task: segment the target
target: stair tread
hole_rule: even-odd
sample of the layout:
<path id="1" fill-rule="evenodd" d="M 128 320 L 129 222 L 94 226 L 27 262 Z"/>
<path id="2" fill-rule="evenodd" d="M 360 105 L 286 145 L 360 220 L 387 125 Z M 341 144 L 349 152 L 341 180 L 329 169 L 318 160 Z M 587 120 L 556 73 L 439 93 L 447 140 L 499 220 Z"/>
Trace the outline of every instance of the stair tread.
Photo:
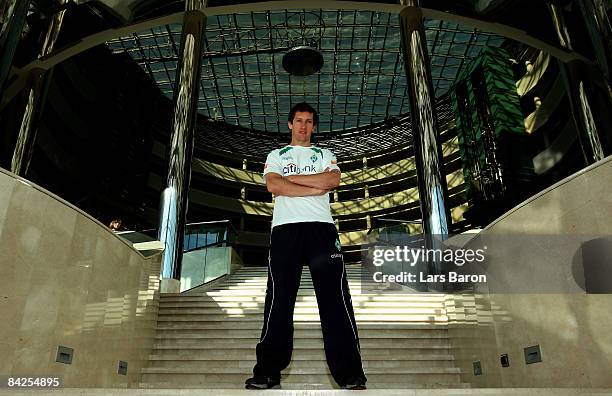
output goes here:
<path id="1" fill-rule="evenodd" d="M 255 308 L 198 308 L 187 307 L 183 308 L 171 308 L 159 309 L 159 315 L 166 315 L 179 314 L 183 315 L 212 314 L 228 314 L 263 315 L 264 312 L 263 307 Z M 443 309 L 437 308 L 432 310 L 431 308 L 362 308 L 354 307 L 355 315 L 364 314 L 411 314 L 416 313 L 420 314 L 427 313 L 431 313 L 437 315 L 442 315 L 447 312 Z M 297 314 L 318 314 L 320 310 L 316 307 L 309 308 L 301 307 L 296 307 L 294 311 Z M 443 312 L 434 312 L 438 310 Z"/>
<path id="2" fill-rule="evenodd" d="M 198 334 L 194 333 L 190 334 L 178 333 L 169 333 L 165 332 L 156 334 L 153 339 L 185 339 L 198 340 L 221 339 L 237 339 L 241 340 L 245 339 L 252 340 L 259 340 L 260 336 L 260 331 L 253 330 L 252 334 L 229 334 L 224 338 L 220 335 L 212 334 L 214 335 Z M 383 335 L 377 336 L 365 334 L 361 330 L 358 337 L 362 340 L 379 340 L 383 339 L 406 340 L 418 340 L 420 341 L 429 339 L 444 340 L 450 339 L 448 335 L 444 334 L 438 335 L 405 335 L 407 336 L 395 335 L 385 336 Z M 322 340 L 321 332 L 305 335 L 294 335 L 294 340 L 308 339 Z"/>
<path id="3" fill-rule="evenodd" d="M 256 295 L 247 293 L 211 295 L 188 295 L 169 297 L 162 297 L 160 300 L 160 305 L 172 303 L 215 302 L 252 302 L 263 303 L 265 300 L 265 291 Z M 401 303 L 433 303 L 438 304 L 445 302 L 439 299 L 425 298 L 414 296 L 397 295 L 381 296 L 370 296 L 357 294 L 352 296 L 353 303 L 373 302 L 382 303 L 392 302 Z M 314 293 L 309 295 L 298 295 L 297 303 L 316 303 L 316 298 Z"/>
<path id="4" fill-rule="evenodd" d="M 358 330 L 365 330 L 369 329 L 374 330 L 388 329 L 399 330 L 448 330 L 447 324 L 437 323 L 432 324 L 410 323 L 392 323 L 382 322 L 374 323 L 366 323 L 358 324 Z M 218 327 L 212 327 L 207 324 L 200 324 L 200 323 L 191 325 L 187 324 L 168 322 L 158 324 L 158 329 L 174 329 L 176 325 L 180 329 L 217 329 Z M 319 329 L 321 328 L 320 323 L 312 322 L 294 322 L 294 330 L 304 330 Z M 261 327 L 256 327 L 252 326 L 252 328 L 261 330 Z M 248 321 L 245 325 L 252 325 Z"/>
<path id="5" fill-rule="evenodd" d="M 148 356 L 150 361 L 232 361 L 239 362 L 244 360 L 238 359 L 225 355 L 207 358 L 179 354 L 153 355 Z M 436 354 L 424 355 L 403 356 L 396 356 L 396 361 L 439 361 L 456 360 L 453 354 Z M 308 361 L 319 361 L 323 362 L 327 361 L 323 352 L 320 357 L 316 358 L 311 356 L 299 356 L 292 357 L 292 361 L 297 361 L 301 360 Z M 372 355 L 372 356 L 363 356 L 363 361 L 388 361 L 388 356 Z"/>
<path id="6" fill-rule="evenodd" d="M 368 380 L 368 389 L 387 389 L 391 390 L 396 389 L 428 389 L 439 388 L 466 389 L 470 388 L 470 384 L 458 382 L 439 382 L 425 383 L 393 382 L 385 381 L 385 383 L 376 383 Z M 296 382 L 294 383 L 281 382 L 281 390 L 317 390 L 338 389 L 327 384 L 303 383 Z M 245 378 L 240 382 L 206 382 L 205 389 L 244 389 L 244 383 Z M 176 389 L 178 385 L 174 382 L 139 382 L 138 387 L 142 389 Z M 181 384 L 181 389 L 196 389 L 201 392 L 204 386 L 199 384 Z M 248 391 L 251 393 L 255 391 Z"/>
<path id="7" fill-rule="evenodd" d="M 217 308 L 221 309 L 226 308 L 263 308 L 264 301 L 184 301 L 170 302 L 164 301 L 159 304 L 160 309 L 169 309 L 174 308 L 178 309 L 191 308 Z M 353 301 L 353 306 L 357 308 L 405 308 L 407 302 L 403 301 Z M 410 303 L 411 307 L 422 308 L 444 308 L 444 302 L 439 302 L 414 301 Z M 296 308 L 318 308 L 316 301 L 296 301 Z"/>
<path id="8" fill-rule="evenodd" d="M 212 346 L 207 344 L 201 345 L 172 345 L 174 344 L 166 345 L 161 345 L 157 344 L 153 346 L 153 351 L 162 350 L 208 350 L 217 350 L 230 351 L 234 350 L 249 351 L 254 350 L 256 344 L 250 343 L 248 345 L 240 346 L 225 346 L 221 348 L 218 346 Z M 408 345 L 401 348 L 402 349 L 436 350 L 453 350 L 454 348 L 448 345 L 432 345 L 422 346 L 416 345 L 412 346 Z M 303 345 L 296 344 L 294 346 L 294 350 L 317 350 L 322 348 L 322 345 Z M 360 350 L 374 350 L 379 349 L 384 350 L 388 350 L 389 346 L 362 345 Z M 398 348 L 392 348 L 395 350 Z"/>
<path id="9" fill-rule="evenodd" d="M 258 287 L 231 289 L 225 289 L 216 287 L 216 288 L 201 292 L 196 292 L 181 294 L 183 293 L 164 293 L 163 298 L 171 297 L 192 296 L 223 294 L 257 293 L 265 295 L 266 289 L 262 287 Z M 357 296 L 374 296 L 383 294 L 387 294 L 391 295 L 394 294 L 407 296 L 414 295 L 420 295 L 423 293 L 417 293 L 397 292 L 382 290 L 378 293 L 375 293 L 370 290 L 366 292 L 362 293 L 359 287 L 350 287 L 351 293 Z M 298 289 L 298 296 L 303 295 L 310 295 L 314 296 L 314 289 Z M 439 298 L 443 298 L 443 296 L 436 296 Z M 432 298 L 437 298 L 435 297 L 429 297 Z"/>
<path id="10" fill-rule="evenodd" d="M 204 334 L 156 334 L 154 337 L 155 340 L 199 340 L 203 341 L 226 340 L 230 339 L 235 340 L 259 340 L 260 336 L 260 332 L 251 334 L 247 334 L 240 336 L 233 334 L 231 334 L 226 337 L 219 335 L 208 336 Z M 369 342 L 387 341 L 391 342 L 395 341 L 412 340 L 418 341 L 433 340 L 449 340 L 448 335 L 432 336 L 434 335 L 423 335 L 419 337 L 415 336 L 402 336 L 392 335 L 384 337 L 367 337 L 360 333 L 358 339 Z M 323 337 L 319 334 L 315 334 L 311 337 L 306 337 L 302 335 L 295 336 L 294 334 L 293 339 L 297 341 L 300 340 L 318 340 L 322 341 Z"/>
<path id="11" fill-rule="evenodd" d="M 167 374 L 245 374 L 247 375 L 252 373 L 252 368 L 248 367 L 240 368 L 241 367 L 233 368 L 174 368 L 156 367 L 154 368 L 143 368 L 140 372 L 150 374 L 154 373 Z M 462 372 L 459 368 L 446 368 L 442 367 L 438 368 L 431 368 L 371 368 L 367 370 L 367 375 L 382 374 L 457 374 Z M 327 368 L 300 368 L 296 369 L 287 369 L 283 371 L 289 371 L 291 375 L 310 374 L 316 374 L 326 375 L 329 373 Z"/>

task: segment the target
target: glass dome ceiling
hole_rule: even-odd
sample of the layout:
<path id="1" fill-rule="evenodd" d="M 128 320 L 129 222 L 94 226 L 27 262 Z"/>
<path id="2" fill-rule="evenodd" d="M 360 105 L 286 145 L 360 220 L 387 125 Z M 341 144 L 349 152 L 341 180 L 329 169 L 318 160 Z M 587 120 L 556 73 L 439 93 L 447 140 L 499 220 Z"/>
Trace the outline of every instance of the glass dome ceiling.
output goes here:
<path id="1" fill-rule="evenodd" d="M 373 124 L 409 112 L 406 79 L 400 45 L 399 17 L 394 14 L 365 11 L 308 10 L 287 10 L 234 14 L 207 18 L 198 109 L 204 116 L 254 130 L 287 133 L 286 116 L 292 104 L 302 101 L 312 103 L 320 112 L 319 133 L 334 132 Z M 426 19 L 425 24 L 434 88 L 438 97 L 446 93 L 462 67 L 479 54 L 483 46 L 500 46 L 506 39 L 502 37 L 450 22 Z M 172 97 L 182 24 L 170 24 L 106 42 L 114 53 L 128 53 L 157 83 L 164 95 Z M 305 77 L 290 76 L 282 67 L 283 54 L 295 45 L 310 44 L 322 52 L 325 64 L 319 73 Z"/>

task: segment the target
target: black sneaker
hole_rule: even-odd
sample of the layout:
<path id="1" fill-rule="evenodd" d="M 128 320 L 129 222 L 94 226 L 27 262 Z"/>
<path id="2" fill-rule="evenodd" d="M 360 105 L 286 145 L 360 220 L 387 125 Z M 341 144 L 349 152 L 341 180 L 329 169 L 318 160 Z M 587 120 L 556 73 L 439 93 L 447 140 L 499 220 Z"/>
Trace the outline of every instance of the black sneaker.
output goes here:
<path id="1" fill-rule="evenodd" d="M 343 389 L 350 390 L 366 390 L 367 388 L 365 382 L 365 380 L 361 378 L 355 378 L 350 380 L 346 383 L 346 384 L 342 386 Z"/>
<path id="2" fill-rule="evenodd" d="M 276 389 L 280 388 L 280 380 L 264 376 L 255 376 L 250 378 L 245 381 L 245 388 L 248 389 L 260 390 L 263 389 Z"/>

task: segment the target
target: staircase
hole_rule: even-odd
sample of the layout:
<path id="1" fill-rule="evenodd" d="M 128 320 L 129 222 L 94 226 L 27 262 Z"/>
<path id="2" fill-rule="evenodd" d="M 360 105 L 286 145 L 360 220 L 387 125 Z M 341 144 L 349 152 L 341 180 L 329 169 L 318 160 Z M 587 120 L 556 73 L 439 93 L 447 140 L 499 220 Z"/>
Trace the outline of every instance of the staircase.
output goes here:
<path id="1" fill-rule="evenodd" d="M 250 377 L 255 360 L 255 347 L 259 339 L 262 325 L 267 273 L 266 267 L 244 267 L 206 291 L 177 294 L 165 294 L 161 295 L 156 338 L 148 365 L 142 372 L 140 388 L 199 388 L 206 389 L 243 388 L 244 380 Z M 346 266 L 359 333 L 364 368 L 370 389 L 431 388 L 467 388 L 467 384 L 461 383 L 459 370 L 455 365 L 446 326 L 447 322 L 443 294 L 405 293 L 361 293 L 359 266 Z M 292 363 L 283 373 L 282 389 L 332 389 L 337 387 L 327 369 L 316 300 L 309 271 L 305 267 L 294 314 L 294 349 Z"/>

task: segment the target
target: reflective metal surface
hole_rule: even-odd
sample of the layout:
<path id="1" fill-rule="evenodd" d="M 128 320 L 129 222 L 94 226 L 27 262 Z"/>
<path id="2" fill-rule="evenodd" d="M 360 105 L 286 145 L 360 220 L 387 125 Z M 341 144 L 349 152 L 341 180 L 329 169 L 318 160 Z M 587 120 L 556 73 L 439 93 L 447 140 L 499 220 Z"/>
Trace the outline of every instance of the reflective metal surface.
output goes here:
<path id="1" fill-rule="evenodd" d="M 579 61 L 573 61 L 565 63 L 558 62 L 559 67 L 564 81 L 574 121 L 586 164 L 591 164 L 604 158 L 606 154 L 611 154 L 609 131 L 612 126 L 612 119 L 607 108 L 610 103 L 609 86 L 601 87 L 597 80 L 604 80 L 600 68 L 596 68 Z M 568 50 L 572 50 L 572 33 L 565 21 L 563 9 L 553 4 L 549 4 L 549 8 L 560 44 Z M 600 100 L 599 106 L 604 105 L 604 111 L 599 113 L 596 118 L 593 113 L 594 100 Z M 585 85 L 591 89 L 586 90 Z"/>
<path id="2" fill-rule="evenodd" d="M 47 76 L 53 72 L 48 72 L 40 69 L 36 69 L 31 72 L 31 79 L 30 86 L 28 90 L 28 98 L 25 107 L 11 163 L 11 172 L 19 175 L 25 177 L 29 166 L 34 145 L 36 140 L 37 122 L 40 118 L 41 113 L 48 86 L 50 80 Z"/>
<path id="3" fill-rule="evenodd" d="M 21 176 L 25 177 L 29 166 L 33 149 L 36 139 L 38 124 L 44 105 L 49 84 L 51 80 L 52 69 L 48 71 L 40 69 L 36 69 L 32 71 L 31 80 L 29 87 L 28 99 L 24 111 L 15 149 L 11 163 L 11 171 Z M 58 38 L 63 22 L 66 10 L 64 9 L 53 16 L 50 20 L 48 28 L 42 42 L 38 57 L 39 59 L 52 53 Z M 60 0 L 60 4 L 66 4 L 68 0 Z"/>
<path id="4" fill-rule="evenodd" d="M 61 30 L 66 10 L 64 9 L 57 13 L 52 17 L 46 34 L 43 42 L 41 51 L 39 55 L 39 58 L 46 56 L 52 53 L 54 49 L 58 36 Z M 62 5 L 67 4 L 69 0 L 59 0 L 58 3 Z"/>
<path id="5" fill-rule="evenodd" d="M 612 27 L 606 11 L 606 6 L 602 0 L 584 0 L 578 2 L 587 28 L 598 64 L 608 83 L 609 89 L 612 84 L 612 73 L 610 69 L 612 60 Z"/>
<path id="6" fill-rule="evenodd" d="M 571 50 L 573 48 L 570 36 L 566 25 L 564 16 L 561 10 L 557 5 L 549 3 L 548 5 L 553 21 L 553 23 L 559 42 L 563 47 Z"/>
<path id="7" fill-rule="evenodd" d="M 170 148 L 168 174 L 165 190 L 162 194 L 159 227 L 159 240 L 166 245 L 162 274 L 163 278 L 180 279 L 182 255 L 182 245 L 189 188 L 195 124 L 196 120 L 198 95 L 201 65 L 202 40 L 206 19 L 201 12 L 188 10 L 185 14 L 179 61 L 177 65 L 177 73 L 174 95 L 174 106 L 173 125 Z M 204 2 L 197 2 L 187 1 L 187 7 L 199 7 Z"/>
<path id="8" fill-rule="evenodd" d="M 2 0 L 0 3 L 0 97 L 2 96 L 3 88 L 6 79 L 12 64 L 14 53 L 18 43 L 30 2 L 26 0 Z"/>
<path id="9" fill-rule="evenodd" d="M 580 80 L 578 94 L 580 102 L 583 121 L 585 125 L 590 146 L 592 149 L 592 161 L 596 162 L 604 158 L 604 152 L 599 137 L 597 127 L 595 121 L 584 86 L 584 82 Z"/>
<path id="10" fill-rule="evenodd" d="M 431 77 L 425 43 L 421 11 L 415 7 L 407 7 L 400 15 L 400 19 L 404 57 L 406 61 L 406 71 L 408 75 L 408 83 L 415 152 L 423 228 L 425 235 L 441 235 L 443 239 L 449 232 L 447 212 L 445 202 L 446 190 L 446 185 L 442 170 L 441 149 L 438 140 L 438 130 Z"/>

